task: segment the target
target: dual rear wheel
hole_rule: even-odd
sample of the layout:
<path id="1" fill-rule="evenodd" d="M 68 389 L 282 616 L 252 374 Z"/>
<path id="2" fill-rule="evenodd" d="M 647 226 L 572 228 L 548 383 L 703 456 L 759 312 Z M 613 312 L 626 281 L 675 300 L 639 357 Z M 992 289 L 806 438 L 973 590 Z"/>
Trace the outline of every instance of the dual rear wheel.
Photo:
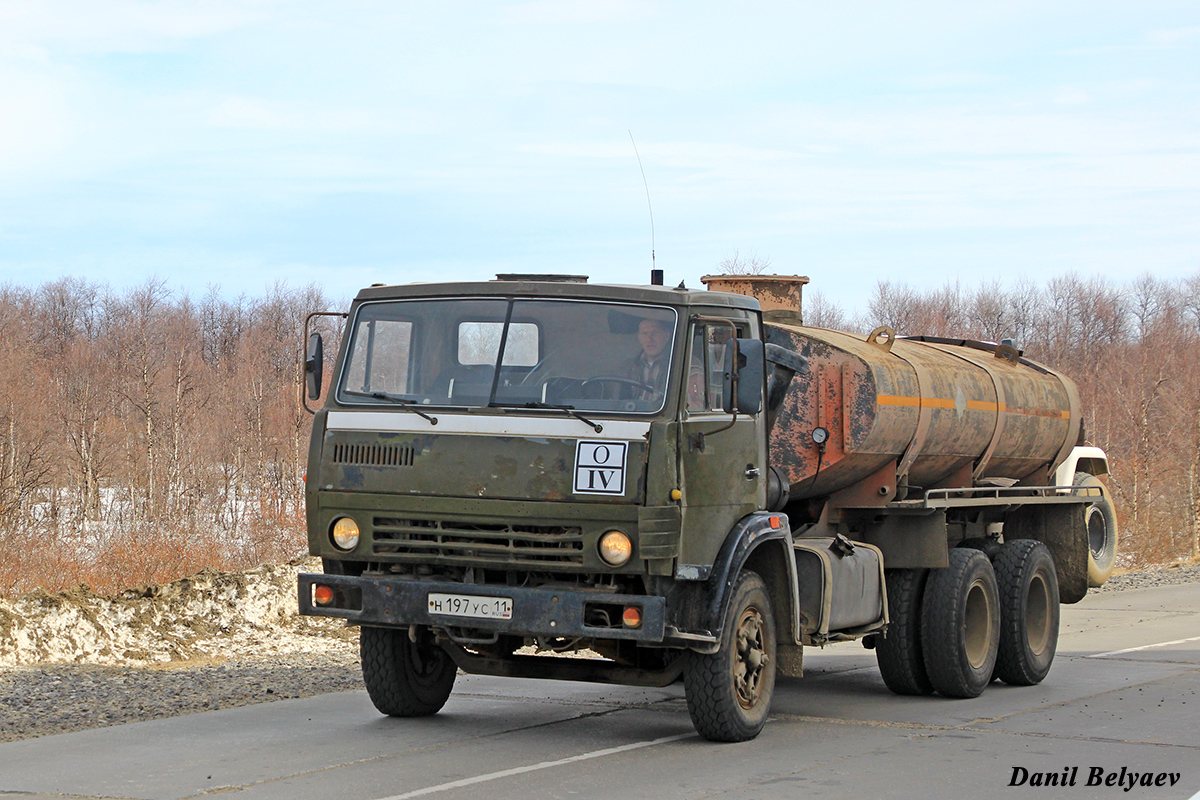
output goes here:
<path id="1" fill-rule="evenodd" d="M 877 658 L 884 681 L 893 692 L 909 695 L 937 693 L 956 698 L 976 697 L 996 678 L 1013 685 L 1034 685 L 1047 675 L 1056 652 L 1059 618 L 1058 586 L 1052 557 L 1044 544 L 1031 540 L 1015 540 L 992 549 L 992 558 L 980 548 L 961 547 L 950 550 L 948 567 L 934 570 L 914 569 L 888 570 L 887 581 L 891 622 L 886 636 L 876 641 Z"/>

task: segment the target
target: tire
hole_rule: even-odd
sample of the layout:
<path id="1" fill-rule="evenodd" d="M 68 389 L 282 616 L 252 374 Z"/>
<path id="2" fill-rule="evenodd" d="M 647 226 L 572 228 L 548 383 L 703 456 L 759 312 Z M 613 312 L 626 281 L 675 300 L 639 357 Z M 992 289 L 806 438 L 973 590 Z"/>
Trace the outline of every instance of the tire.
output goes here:
<path id="1" fill-rule="evenodd" d="M 766 722 L 774 687 L 776 672 L 776 629 L 767 588 L 758 574 L 744 570 L 734 584 L 722 627 L 718 651 L 712 654 L 690 653 L 684 676 L 685 691 L 689 713 L 697 732 L 707 740 L 721 742 L 740 742 L 755 738 Z"/>
<path id="2" fill-rule="evenodd" d="M 1020 539 L 1005 543 L 993 563 L 999 590 L 1000 608 L 1000 638 L 994 676 L 1008 684 L 1027 686 L 1039 684 L 1048 674 L 1056 653 L 1060 616 L 1058 586 L 1055 565 L 1050 552 L 1044 544 L 1034 540 Z"/>
<path id="3" fill-rule="evenodd" d="M 969 698 L 979 696 L 991 681 L 997 655 L 1000 630 L 1000 611 L 996 577 L 991 563 L 983 552 L 967 548 L 953 548 L 948 553 L 949 567 L 930 570 L 922 602 L 921 641 L 925 666 L 933 688 L 944 697 Z"/>
<path id="4" fill-rule="evenodd" d="M 448 654 L 434 643 L 427 629 L 421 629 L 417 643 L 411 641 L 407 630 L 363 626 L 360 632 L 360 649 L 363 678 L 372 703 L 384 715 L 399 717 L 416 717 L 433 715 L 442 708 L 450 695 L 457 673 L 456 666 Z"/>
<path id="5" fill-rule="evenodd" d="M 1088 560 L 1088 588 L 1097 588 L 1103 585 L 1111 575 L 1116 561 L 1117 552 L 1118 528 L 1115 514 L 1108 491 L 1102 482 L 1092 474 L 1079 472 L 1074 475 L 1074 486 L 1096 486 L 1101 488 L 1103 497 L 1095 503 L 1084 507 L 1085 523 L 1088 534 L 1089 551 Z"/>
<path id="6" fill-rule="evenodd" d="M 994 561 L 1002 546 L 996 538 L 990 537 L 976 537 L 962 540 L 955 545 L 957 547 L 978 550 L 984 553 L 990 560 Z"/>
<path id="7" fill-rule="evenodd" d="M 888 609 L 890 621 L 885 635 L 876 637 L 875 646 L 877 661 L 885 684 L 894 694 L 915 696 L 932 694 L 933 690 L 924 664 L 920 639 L 921 603 L 927 575 L 926 569 L 887 569 L 886 574 Z"/>

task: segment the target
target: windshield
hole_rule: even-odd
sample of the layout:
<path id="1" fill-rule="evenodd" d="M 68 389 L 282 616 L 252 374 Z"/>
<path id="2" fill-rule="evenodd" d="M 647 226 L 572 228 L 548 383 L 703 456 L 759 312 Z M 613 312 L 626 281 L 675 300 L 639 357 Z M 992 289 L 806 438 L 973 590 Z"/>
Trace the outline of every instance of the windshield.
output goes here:
<path id="1" fill-rule="evenodd" d="M 665 307 L 560 300 L 450 299 L 376 302 L 362 305 L 356 316 L 338 397 L 343 404 L 405 402 L 426 406 L 493 407 L 555 407 L 580 411 L 649 414 L 663 409 L 676 333 L 676 311 Z"/>

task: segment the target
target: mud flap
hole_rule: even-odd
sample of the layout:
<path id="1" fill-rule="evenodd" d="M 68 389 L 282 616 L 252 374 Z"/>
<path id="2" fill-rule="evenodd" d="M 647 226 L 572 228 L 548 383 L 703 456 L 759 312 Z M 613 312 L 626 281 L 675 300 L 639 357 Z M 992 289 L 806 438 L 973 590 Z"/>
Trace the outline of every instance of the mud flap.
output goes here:
<path id="1" fill-rule="evenodd" d="M 1003 531 L 1005 540 L 1032 539 L 1042 542 L 1048 547 L 1055 563 L 1061 603 L 1077 603 L 1086 595 L 1088 588 L 1088 561 L 1089 545 L 1083 504 L 1031 505 L 1016 509 L 1006 517 Z"/>

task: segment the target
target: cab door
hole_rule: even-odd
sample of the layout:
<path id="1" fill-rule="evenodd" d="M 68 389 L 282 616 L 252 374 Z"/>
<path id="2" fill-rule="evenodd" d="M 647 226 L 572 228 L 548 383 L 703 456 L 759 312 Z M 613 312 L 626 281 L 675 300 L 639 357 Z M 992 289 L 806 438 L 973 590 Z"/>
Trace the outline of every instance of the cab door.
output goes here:
<path id="1" fill-rule="evenodd" d="M 725 537 L 737 520 L 766 506 L 766 475 L 765 412 L 732 415 L 723 411 L 723 367 L 726 347 L 731 347 L 735 328 L 739 337 L 756 335 L 750 320 L 714 317 L 693 317 L 688 328 L 687 369 L 680 406 L 681 412 L 679 454 L 682 495 L 682 538 L 677 573 L 682 577 L 706 577 Z"/>

